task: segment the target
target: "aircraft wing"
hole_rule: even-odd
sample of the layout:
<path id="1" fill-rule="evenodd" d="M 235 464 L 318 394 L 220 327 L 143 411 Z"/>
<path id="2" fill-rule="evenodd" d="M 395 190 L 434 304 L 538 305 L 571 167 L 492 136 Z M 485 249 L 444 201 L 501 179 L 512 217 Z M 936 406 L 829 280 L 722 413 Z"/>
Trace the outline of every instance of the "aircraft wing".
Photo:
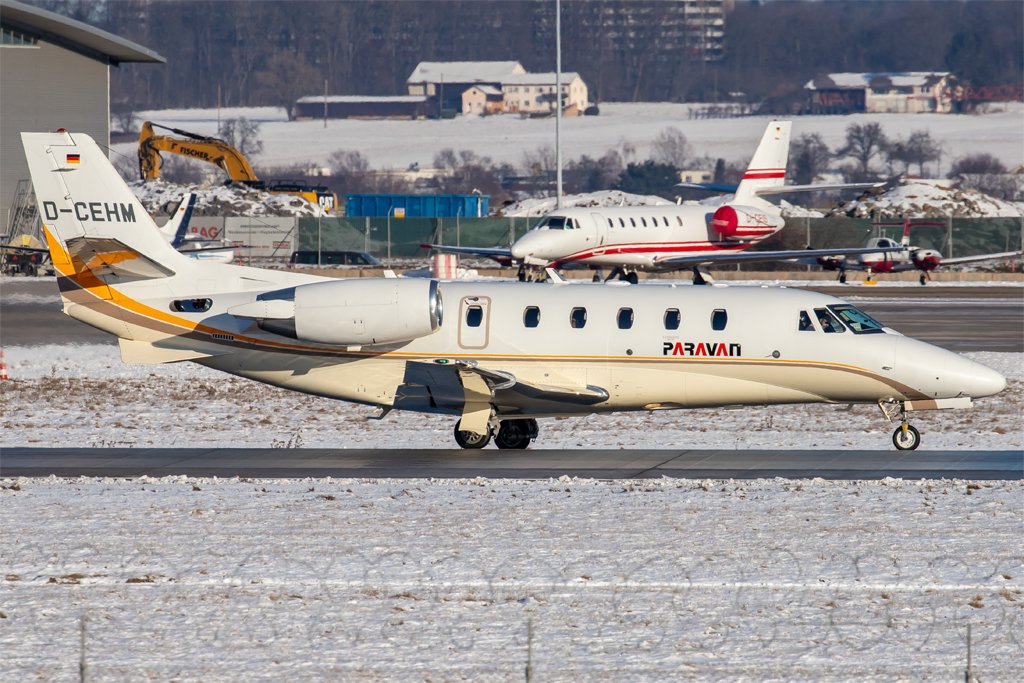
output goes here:
<path id="1" fill-rule="evenodd" d="M 608 392 L 603 388 L 592 386 L 563 386 L 524 382 L 516 378 L 512 373 L 480 367 L 476 361 L 457 360 L 449 362 L 407 362 L 403 384 L 399 387 L 394 408 L 423 410 L 459 414 L 469 405 L 481 403 L 520 407 L 534 405 L 540 402 L 569 403 L 580 405 L 593 405 L 608 400 Z"/>
<path id="2" fill-rule="evenodd" d="M 445 253 L 463 254 L 491 258 L 504 265 L 510 264 L 512 260 L 511 248 L 501 248 L 467 247 L 433 244 L 420 244 L 421 248 L 436 250 Z"/>
<path id="3" fill-rule="evenodd" d="M 869 248 L 862 247 L 858 248 L 808 249 L 799 250 L 747 251 L 733 252 L 714 255 L 671 257 L 657 260 L 656 265 L 663 267 L 687 267 L 692 265 L 755 262 L 813 259 L 831 256 L 842 256 L 903 251 L 904 247 L 873 247 Z"/>
<path id="4" fill-rule="evenodd" d="M 882 182 L 875 182 L 873 183 L 850 183 L 828 184 L 787 185 L 778 187 L 760 188 L 754 191 L 756 195 L 772 195 L 792 193 L 851 189 L 849 190 L 863 190 L 884 187 L 886 183 Z"/>
<path id="5" fill-rule="evenodd" d="M 1024 255 L 1024 251 L 1017 251 L 1007 252 L 986 254 L 962 257 L 948 258 L 943 258 L 940 264 L 945 265 L 967 263 L 998 259 L 1011 258 L 1017 258 Z"/>
<path id="6" fill-rule="evenodd" d="M 776 187 L 757 188 L 754 194 L 761 195 L 772 195 L 802 192 L 824 191 L 850 189 L 861 190 L 884 187 L 886 182 L 866 183 L 813 184 L 799 185 L 787 185 Z M 675 187 L 721 193 L 734 193 L 738 186 L 734 184 L 684 182 L 676 184 Z"/>

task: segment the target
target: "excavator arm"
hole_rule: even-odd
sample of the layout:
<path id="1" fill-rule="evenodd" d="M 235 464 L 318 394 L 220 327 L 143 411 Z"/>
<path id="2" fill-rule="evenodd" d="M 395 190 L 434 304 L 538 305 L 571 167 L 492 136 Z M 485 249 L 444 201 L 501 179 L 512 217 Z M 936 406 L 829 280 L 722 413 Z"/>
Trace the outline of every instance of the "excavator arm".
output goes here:
<path id="1" fill-rule="evenodd" d="M 245 156 L 235 148 L 223 140 L 199 135 L 179 129 L 163 126 L 146 121 L 141 126 L 138 152 L 141 177 L 145 180 L 158 179 L 162 162 L 161 152 L 168 152 L 213 164 L 225 171 L 233 182 L 250 183 L 258 182 L 258 177 Z M 157 135 L 153 128 L 161 128 L 182 137 L 174 137 L 167 135 Z"/>

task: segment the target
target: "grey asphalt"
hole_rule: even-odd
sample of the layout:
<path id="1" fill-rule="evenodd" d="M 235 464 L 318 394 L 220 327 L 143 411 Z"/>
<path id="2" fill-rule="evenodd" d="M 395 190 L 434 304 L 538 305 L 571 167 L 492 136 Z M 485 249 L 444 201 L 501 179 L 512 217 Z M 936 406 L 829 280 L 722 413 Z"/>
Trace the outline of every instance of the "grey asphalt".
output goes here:
<path id="1" fill-rule="evenodd" d="M 813 289 L 849 299 L 885 324 L 903 333 L 957 352 L 989 351 L 1024 352 L 1024 286 L 928 286 L 924 287 L 846 286 L 824 284 Z M 0 283 L 0 346 L 72 343 L 116 343 L 112 337 L 63 315 L 54 279 L 6 279 Z"/>
<path id="2" fill-rule="evenodd" d="M 697 450 L 546 450 L 502 451 L 359 449 L 200 449 L 8 448 L 0 456 L 0 477 L 90 476 L 128 477 L 173 475 L 266 478 L 497 478 L 542 479 L 570 476 L 607 479 L 684 478 L 745 479 L 784 477 L 858 480 L 886 478 L 925 479 L 957 478 L 987 480 L 1024 480 L 1024 455 L 1016 451 L 941 451 Z"/>

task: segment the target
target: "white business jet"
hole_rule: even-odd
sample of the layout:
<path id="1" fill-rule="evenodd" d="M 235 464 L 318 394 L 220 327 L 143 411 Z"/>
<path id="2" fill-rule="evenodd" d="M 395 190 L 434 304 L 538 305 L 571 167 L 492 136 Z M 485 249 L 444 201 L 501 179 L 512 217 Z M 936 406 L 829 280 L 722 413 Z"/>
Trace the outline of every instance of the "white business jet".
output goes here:
<path id="1" fill-rule="evenodd" d="M 1006 380 L 995 371 L 956 354 L 888 330 L 849 303 L 820 293 L 771 288 L 609 283 L 444 282 L 398 278 L 331 279 L 321 276 L 196 261 L 173 250 L 94 141 L 84 133 L 22 133 L 22 137 L 66 314 L 118 337 L 123 361 L 143 363 L 194 362 L 221 371 L 297 391 L 380 407 L 383 415 L 394 409 L 455 415 L 455 440 L 464 448 L 480 448 L 494 438 L 500 448 L 525 448 L 538 436 L 537 418 L 604 412 L 797 403 L 878 404 L 890 420 L 900 419 L 892 440 L 899 449 L 916 449 L 921 437 L 908 421 L 909 411 L 969 407 L 973 399 L 997 394 Z"/>
<path id="2" fill-rule="evenodd" d="M 584 266 L 598 269 L 611 268 L 610 279 L 616 276 L 635 284 L 638 271 L 666 271 L 694 267 L 694 281 L 700 285 L 707 277 L 696 268 L 701 265 L 782 260 L 812 257 L 834 257 L 868 253 L 866 248 L 803 250 L 748 251 L 752 247 L 782 229 L 784 224 L 779 207 L 765 200 L 763 196 L 794 192 L 873 187 L 872 183 L 832 185 L 785 186 L 791 125 L 790 121 L 772 121 L 768 125 L 731 202 L 712 211 L 704 205 L 666 205 L 561 209 L 549 214 L 508 248 L 483 248 L 428 244 L 420 246 L 446 252 L 488 257 L 507 264 L 520 263 L 520 279 L 526 279 L 528 268 L 556 268 Z"/>

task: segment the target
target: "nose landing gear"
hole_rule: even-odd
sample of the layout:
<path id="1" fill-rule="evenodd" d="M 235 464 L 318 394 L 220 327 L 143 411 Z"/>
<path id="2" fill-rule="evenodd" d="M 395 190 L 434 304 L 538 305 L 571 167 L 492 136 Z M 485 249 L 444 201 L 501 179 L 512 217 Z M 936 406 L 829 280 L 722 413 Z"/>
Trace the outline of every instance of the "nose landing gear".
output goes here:
<path id="1" fill-rule="evenodd" d="M 884 414 L 892 423 L 898 415 L 901 424 L 894 432 L 892 438 L 893 443 L 897 450 L 916 450 L 921 442 L 920 433 L 916 428 L 909 424 L 907 408 L 905 402 L 893 400 L 879 401 L 878 405 Z"/>

